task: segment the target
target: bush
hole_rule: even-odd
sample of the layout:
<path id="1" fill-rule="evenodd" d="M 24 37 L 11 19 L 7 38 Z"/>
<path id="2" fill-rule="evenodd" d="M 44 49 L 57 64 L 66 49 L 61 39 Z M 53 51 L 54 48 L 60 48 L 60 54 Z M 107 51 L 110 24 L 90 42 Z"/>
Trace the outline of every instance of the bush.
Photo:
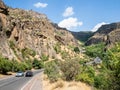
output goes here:
<path id="1" fill-rule="evenodd" d="M 63 77 L 65 77 L 65 79 L 69 81 L 70 80 L 74 80 L 76 75 L 80 72 L 80 66 L 79 62 L 75 59 L 70 59 L 72 60 L 67 60 L 63 62 L 62 61 L 60 67 L 63 74 Z"/>
<path id="2" fill-rule="evenodd" d="M 25 48 L 21 50 L 21 51 L 23 58 L 28 57 L 30 55 L 34 57 L 36 54 L 37 53 L 33 50 L 28 48 Z"/>
<path id="3" fill-rule="evenodd" d="M 108 77 L 103 76 L 105 75 L 100 74 L 96 76 L 95 75 L 94 82 L 94 86 L 99 89 L 102 90 L 109 90 L 108 85 L 108 81 L 110 81 L 106 78 Z"/>
<path id="4" fill-rule="evenodd" d="M 59 43 L 56 43 L 55 47 L 54 45 L 54 49 L 58 55 L 61 51 L 61 48 Z"/>
<path id="5" fill-rule="evenodd" d="M 94 80 L 95 72 L 93 67 L 87 66 L 86 65 L 86 69 L 85 69 L 80 73 L 76 76 L 76 80 L 78 81 L 81 81 L 93 86 L 94 84 Z M 82 69 L 83 69 L 83 68 L 82 67 Z"/>
<path id="6" fill-rule="evenodd" d="M 49 58 L 50 57 L 43 54 L 41 56 L 41 60 L 43 61 L 47 61 Z"/>
<path id="7" fill-rule="evenodd" d="M 65 59 L 69 56 L 67 52 L 66 51 L 62 51 L 61 54 L 62 58 Z"/>
<path id="8" fill-rule="evenodd" d="M 36 59 L 35 58 L 32 64 L 33 68 L 38 69 L 40 69 L 44 67 L 44 65 L 43 61 L 40 61 Z"/>
<path id="9" fill-rule="evenodd" d="M 24 63 L 25 63 L 27 67 L 26 66 L 26 70 L 31 70 L 32 68 L 32 61 L 30 60 L 25 60 Z"/>
<path id="10" fill-rule="evenodd" d="M 13 41 L 9 41 L 10 47 L 10 48 L 14 49 L 15 45 Z"/>
<path id="11" fill-rule="evenodd" d="M 59 68 L 55 62 L 53 61 L 49 62 L 48 61 L 45 65 L 45 68 L 44 73 L 47 74 L 47 75 L 51 82 L 53 82 L 57 81 L 60 76 L 59 72 Z"/>
<path id="12" fill-rule="evenodd" d="M 0 72 L 4 73 L 2 74 L 7 74 L 8 71 L 12 71 L 12 63 L 7 59 L 0 57 Z"/>
<path id="13" fill-rule="evenodd" d="M 74 50 L 76 53 L 79 53 L 80 51 L 78 47 L 75 47 Z"/>
<path id="14" fill-rule="evenodd" d="M 84 53 L 91 57 L 98 57 L 102 58 L 104 53 L 104 49 L 105 47 L 103 43 L 99 44 L 97 44 L 89 46 L 86 47 L 86 52 Z"/>
<path id="15" fill-rule="evenodd" d="M 25 62 L 18 62 L 15 60 L 13 61 L 12 62 L 12 71 L 15 72 L 20 71 L 24 71 L 30 69 L 28 64 Z"/>
<path id="16" fill-rule="evenodd" d="M 25 63 L 19 63 L 19 65 L 17 67 L 17 71 L 25 71 L 27 66 L 26 67 Z"/>
<path id="17" fill-rule="evenodd" d="M 76 76 L 76 80 L 79 81 L 85 82 L 86 83 L 90 85 L 94 85 L 94 77 L 90 77 L 90 74 L 88 73 L 80 73 L 80 74 Z"/>

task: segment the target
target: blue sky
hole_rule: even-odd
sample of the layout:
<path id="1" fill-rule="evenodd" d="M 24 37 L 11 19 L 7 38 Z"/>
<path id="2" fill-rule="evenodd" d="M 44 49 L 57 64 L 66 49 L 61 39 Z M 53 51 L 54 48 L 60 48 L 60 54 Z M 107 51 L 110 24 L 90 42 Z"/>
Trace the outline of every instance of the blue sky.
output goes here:
<path id="1" fill-rule="evenodd" d="M 31 9 L 40 13 L 46 14 L 48 18 L 49 19 L 53 22 L 58 24 L 59 26 L 64 27 L 65 27 L 71 31 L 96 31 L 101 25 L 116 22 L 120 22 L 120 0 L 4 0 L 5 4 L 14 8 L 19 8 L 27 10 L 31 10 Z"/>

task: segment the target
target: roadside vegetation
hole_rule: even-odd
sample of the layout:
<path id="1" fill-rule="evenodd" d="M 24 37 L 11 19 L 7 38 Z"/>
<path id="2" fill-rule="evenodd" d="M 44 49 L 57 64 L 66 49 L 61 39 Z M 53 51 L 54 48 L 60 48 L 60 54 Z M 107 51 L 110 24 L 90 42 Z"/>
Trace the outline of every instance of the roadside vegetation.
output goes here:
<path id="1" fill-rule="evenodd" d="M 80 81 L 86 83 L 94 88 L 94 90 L 119 90 L 120 88 L 120 43 L 114 44 L 116 45 L 112 48 L 105 51 L 105 47 L 104 43 L 100 43 L 100 44 L 93 45 L 85 47 L 86 49 L 85 55 L 84 58 L 75 58 L 77 57 L 70 59 L 72 58 L 68 58 L 63 61 L 57 60 L 55 60 L 51 62 L 45 64 L 45 74 L 47 74 L 49 79 L 53 82 L 54 81 L 56 81 L 60 79 L 67 81 L 75 81 L 79 82 Z M 97 57 L 101 58 L 102 62 L 103 63 L 93 63 L 89 65 L 86 63 L 92 61 Z M 77 50 L 78 52 L 78 48 L 75 48 L 75 52 Z"/>
<path id="2" fill-rule="evenodd" d="M 44 72 L 47 76 L 51 83 L 55 82 L 59 80 L 70 81 L 82 82 L 86 83 L 90 86 L 94 88 L 94 90 L 120 90 L 120 43 L 116 43 L 114 47 L 110 49 L 105 49 L 105 47 L 106 47 L 104 43 L 99 43 L 101 44 L 90 45 L 92 46 L 85 46 L 85 49 L 83 57 L 81 59 L 79 56 L 81 52 L 78 47 L 72 47 L 72 51 L 77 54 L 76 55 L 76 56 L 71 58 L 68 52 L 68 51 L 61 50 L 61 48 L 59 44 L 54 47 L 55 50 L 57 54 L 61 54 L 61 56 L 63 60 L 59 60 L 54 58 L 53 60 L 49 61 L 49 56 L 43 55 L 39 58 L 42 60 L 35 59 L 31 60 L 25 60 L 21 62 L 19 62 L 16 60 L 9 60 L 6 58 L 2 58 L 4 57 L 0 56 L 0 73 L 5 74 L 10 71 L 12 72 L 23 71 L 28 70 L 33 68 L 35 69 L 39 69 L 44 68 Z M 28 54 L 25 53 L 29 52 L 29 54 L 35 56 L 35 52 L 32 51 L 28 49 L 26 49 L 21 52 L 25 55 L 24 56 L 25 58 Z M 102 60 L 100 63 L 93 62 L 97 56 L 98 57 Z"/>
<path id="3" fill-rule="evenodd" d="M 39 60 L 36 58 L 34 58 L 36 54 L 36 52 L 30 49 L 26 48 L 22 49 L 21 52 L 22 56 L 21 58 L 18 54 L 18 50 L 20 51 L 19 49 L 15 47 L 15 45 L 13 41 L 10 41 L 9 43 L 11 48 L 14 52 L 15 54 L 18 58 L 19 59 L 21 60 L 14 60 L 16 59 L 10 60 L 7 58 L 2 57 L 4 56 L 0 56 L 0 74 L 8 74 L 8 72 L 13 72 L 24 71 L 34 69 L 40 69 L 44 67 L 44 62 L 48 60 L 49 56 L 43 55 L 45 54 L 41 55 L 40 60 Z"/>
<path id="4" fill-rule="evenodd" d="M 3 74 L 7 74 L 7 72 L 13 72 L 22 71 L 31 70 L 32 68 L 39 69 L 43 68 L 44 66 L 42 59 L 41 61 L 36 59 L 32 60 L 34 61 L 30 60 L 25 60 L 21 62 L 19 62 L 16 60 L 9 60 L 6 58 L 2 58 L 4 57 L 0 56 L 0 73 Z"/>

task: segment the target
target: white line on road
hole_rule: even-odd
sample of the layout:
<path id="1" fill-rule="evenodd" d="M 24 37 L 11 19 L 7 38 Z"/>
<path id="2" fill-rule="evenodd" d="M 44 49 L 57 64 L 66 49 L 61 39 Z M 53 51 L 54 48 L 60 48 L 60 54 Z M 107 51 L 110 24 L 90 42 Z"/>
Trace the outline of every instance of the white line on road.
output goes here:
<path id="1" fill-rule="evenodd" d="M 33 77 L 28 81 L 29 82 L 25 84 L 20 90 L 24 90 L 24 88 L 35 78 Z"/>
<path id="2" fill-rule="evenodd" d="M 32 80 L 39 74 L 37 74 L 31 78 L 28 82 L 29 83 L 27 83 L 19 90 L 24 90 L 25 86 L 26 88 L 28 84 L 29 85 L 30 82 L 31 84 Z"/>
<path id="3" fill-rule="evenodd" d="M 30 88 L 30 90 L 32 90 L 32 89 L 34 86 L 37 80 L 38 79 L 35 79 Z M 37 73 L 36 77 L 42 73 L 42 72 L 38 74 Z"/>
<path id="4" fill-rule="evenodd" d="M 32 88 L 34 85 L 36 81 L 36 78 L 35 80 L 32 84 L 30 88 L 30 90 L 32 90 Z"/>

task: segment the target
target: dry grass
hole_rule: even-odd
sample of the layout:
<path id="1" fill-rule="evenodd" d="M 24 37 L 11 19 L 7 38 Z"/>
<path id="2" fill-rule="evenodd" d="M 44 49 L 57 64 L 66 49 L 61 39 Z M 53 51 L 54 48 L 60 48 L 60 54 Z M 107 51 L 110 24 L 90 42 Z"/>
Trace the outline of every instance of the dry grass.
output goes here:
<path id="1" fill-rule="evenodd" d="M 2 76 L 4 75 L 0 74 L 0 78 L 4 77 Z"/>
<path id="2" fill-rule="evenodd" d="M 64 83 L 61 81 L 57 81 L 59 82 L 56 82 L 52 89 L 53 90 L 57 89 L 58 88 L 63 88 L 64 87 Z"/>
<path id="3" fill-rule="evenodd" d="M 71 82 L 67 82 L 62 80 L 58 80 L 58 81 L 54 83 L 50 83 L 47 77 L 45 75 L 43 78 L 43 90 L 92 90 L 90 86 L 86 85 L 85 83 L 72 81 Z"/>
<path id="4" fill-rule="evenodd" d="M 15 75 L 17 73 L 7 72 L 7 75 L 1 74 L 0 73 L 0 78 L 3 78 L 8 77 L 12 75 Z"/>
<path id="5" fill-rule="evenodd" d="M 68 87 L 77 86 L 78 86 L 76 82 L 71 82 L 68 86 Z"/>

